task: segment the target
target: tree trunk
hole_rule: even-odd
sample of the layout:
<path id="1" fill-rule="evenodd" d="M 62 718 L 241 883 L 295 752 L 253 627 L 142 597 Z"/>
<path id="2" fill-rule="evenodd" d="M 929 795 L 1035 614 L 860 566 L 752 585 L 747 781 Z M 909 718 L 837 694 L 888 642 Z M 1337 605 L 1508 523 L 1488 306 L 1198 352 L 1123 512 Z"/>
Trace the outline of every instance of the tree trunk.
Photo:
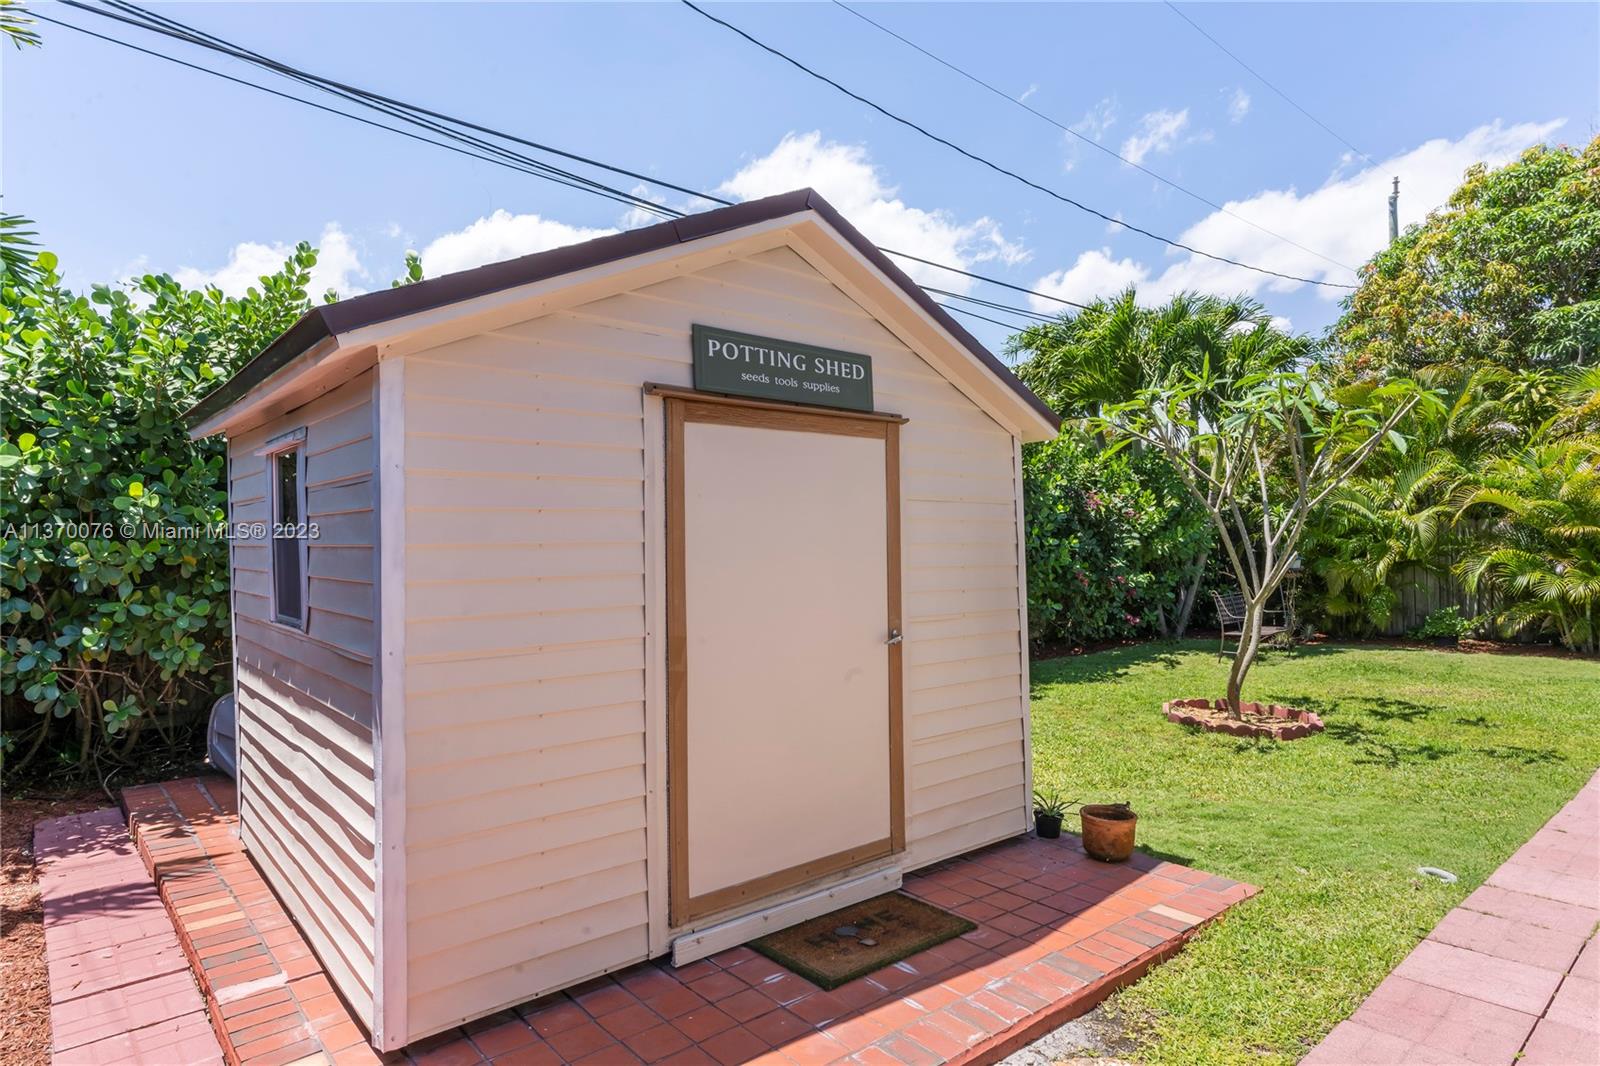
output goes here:
<path id="1" fill-rule="evenodd" d="M 1205 568 L 1209 558 L 1210 548 L 1201 551 L 1197 564 L 1194 578 L 1180 597 L 1179 609 L 1174 628 L 1174 636 L 1180 639 L 1184 637 L 1194 607 L 1205 576 Z"/>
<path id="2" fill-rule="evenodd" d="M 1261 601 L 1248 603 L 1238 647 L 1229 673 L 1227 693 L 1227 700 L 1230 713 L 1236 717 L 1241 716 L 1241 693 L 1243 684 L 1259 649 L 1265 601 L 1264 597 Z"/>

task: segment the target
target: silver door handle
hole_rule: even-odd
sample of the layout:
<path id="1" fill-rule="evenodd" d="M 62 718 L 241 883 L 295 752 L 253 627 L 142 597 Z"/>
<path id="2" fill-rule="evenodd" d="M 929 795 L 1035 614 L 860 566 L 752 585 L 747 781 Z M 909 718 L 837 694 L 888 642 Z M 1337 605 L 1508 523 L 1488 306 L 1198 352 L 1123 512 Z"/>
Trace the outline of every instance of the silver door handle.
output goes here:
<path id="1" fill-rule="evenodd" d="M 892 629 L 888 638 L 885 643 L 890 646 L 900 644 L 903 640 L 903 636 L 898 629 Z"/>

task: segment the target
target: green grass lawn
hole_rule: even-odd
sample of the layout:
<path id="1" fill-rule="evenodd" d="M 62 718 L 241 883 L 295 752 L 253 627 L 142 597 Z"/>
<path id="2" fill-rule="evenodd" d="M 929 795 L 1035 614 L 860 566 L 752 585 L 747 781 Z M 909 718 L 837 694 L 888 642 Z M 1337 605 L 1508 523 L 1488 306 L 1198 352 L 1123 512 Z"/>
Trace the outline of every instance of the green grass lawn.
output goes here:
<path id="1" fill-rule="evenodd" d="M 1034 663 L 1032 716 L 1036 784 L 1085 800 L 1133 802 L 1141 846 L 1172 860 L 1258 885 L 1263 890 L 1111 1003 L 1111 1010 L 1140 1042 L 1140 1058 L 1162 1063 L 1293 1062 L 1350 1012 L 1435 924 L 1570 799 L 1600 764 L 1600 663 L 1571 659 L 1335 646 L 1265 654 L 1247 680 L 1245 696 L 1315 710 L 1328 726 L 1319 736 L 1281 744 L 1202 733 L 1167 722 L 1159 711 L 1164 698 L 1221 695 L 1227 674 L 1211 643 L 1157 644 Z M 1454 871 L 1461 880 L 1452 886 L 1414 873 L 1423 865 Z"/>

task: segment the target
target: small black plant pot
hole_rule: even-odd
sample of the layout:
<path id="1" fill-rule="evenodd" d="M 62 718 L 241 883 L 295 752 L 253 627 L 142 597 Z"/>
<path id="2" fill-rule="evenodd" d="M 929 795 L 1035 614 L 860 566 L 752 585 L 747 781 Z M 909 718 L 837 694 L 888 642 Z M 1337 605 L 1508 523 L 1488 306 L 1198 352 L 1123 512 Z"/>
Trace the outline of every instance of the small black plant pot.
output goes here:
<path id="1" fill-rule="evenodd" d="M 1063 820 L 1062 816 L 1036 813 L 1035 818 L 1036 835 L 1042 839 L 1056 839 L 1060 836 Z"/>

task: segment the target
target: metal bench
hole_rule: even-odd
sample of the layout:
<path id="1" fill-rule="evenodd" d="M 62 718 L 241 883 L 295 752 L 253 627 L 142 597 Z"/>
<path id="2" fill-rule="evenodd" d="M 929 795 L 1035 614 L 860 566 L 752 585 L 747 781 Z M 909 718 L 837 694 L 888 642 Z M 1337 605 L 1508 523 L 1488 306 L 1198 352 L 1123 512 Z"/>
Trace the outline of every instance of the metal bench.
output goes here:
<path id="1" fill-rule="evenodd" d="M 1230 636 L 1239 637 L 1243 635 L 1246 616 L 1246 601 L 1241 592 L 1233 591 L 1226 593 L 1212 592 L 1220 628 L 1219 647 L 1219 660 L 1223 658 L 1227 640 Z M 1288 627 L 1284 625 L 1270 625 L 1264 623 L 1261 628 L 1261 637 L 1266 638 L 1286 631 Z M 1263 616 L 1282 616 L 1284 612 L 1278 609 L 1265 609 Z"/>

